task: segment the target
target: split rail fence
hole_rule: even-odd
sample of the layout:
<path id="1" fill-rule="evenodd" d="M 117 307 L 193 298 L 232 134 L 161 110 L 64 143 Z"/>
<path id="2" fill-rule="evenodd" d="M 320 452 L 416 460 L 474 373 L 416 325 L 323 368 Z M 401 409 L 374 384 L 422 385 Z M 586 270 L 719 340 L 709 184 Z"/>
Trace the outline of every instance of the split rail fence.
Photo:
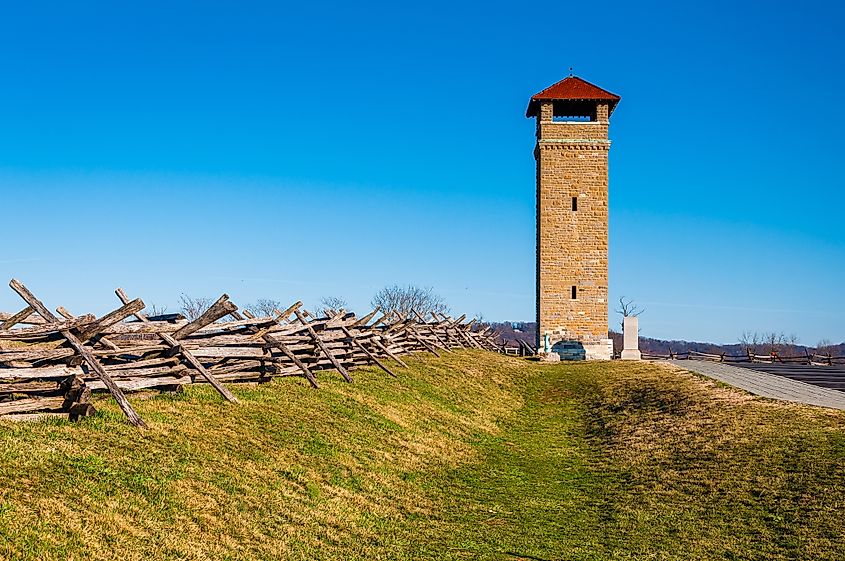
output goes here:
<path id="1" fill-rule="evenodd" d="M 516 341 L 504 341 L 499 344 L 498 350 L 502 354 L 524 357 L 536 356 L 536 350 L 530 345 L 522 339 L 516 339 Z"/>
<path id="2" fill-rule="evenodd" d="M 349 371 L 360 365 L 374 365 L 395 378 L 395 364 L 407 367 L 401 356 L 423 351 L 438 356 L 463 347 L 498 351 L 491 328 L 477 325 L 475 320 L 432 313 L 426 318 L 414 311 L 409 318 L 397 313 L 382 313 L 378 308 L 361 318 L 344 310 L 328 311 L 323 318 L 307 312 L 299 301 L 283 311 L 275 310 L 272 316 L 259 317 L 239 308 L 224 294 L 193 322 L 176 313 L 149 317 L 142 313 L 145 306 L 141 299 L 132 299 L 119 287 L 115 292 L 122 305 L 102 316 L 74 315 L 61 306 L 53 313 L 19 281 L 13 279 L 9 285 L 27 304 L 18 314 L 0 314 L 0 418 L 19 420 L 43 416 L 59 416 L 73 420 L 96 413 L 91 402 L 91 393 L 108 391 L 134 426 L 146 426 L 124 393 L 139 390 L 180 391 L 187 384 L 208 383 L 229 403 L 238 400 L 223 383 L 266 382 L 281 376 L 303 376 L 313 388 L 320 388 L 316 372 L 334 369 L 347 382 L 354 381 Z"/>
<path id="3" fill-rule="evenodd" d="M 743 355 L 729 355 L 725 353 L 718 354 L 693 351 L 675 352 L 671 351 L 666 355 L 643 353 L 642 358 L 648 360 L 698 360 L 728 363 L 753 363 L 786 364 L 821 366 L 845 365 L 845 356 L 838 357 L 827 354 L 812 353 L 808 352 L 804 355 L 792 356 L 781 356 L 776 352 L 760 355 L 749 352 Z"/>

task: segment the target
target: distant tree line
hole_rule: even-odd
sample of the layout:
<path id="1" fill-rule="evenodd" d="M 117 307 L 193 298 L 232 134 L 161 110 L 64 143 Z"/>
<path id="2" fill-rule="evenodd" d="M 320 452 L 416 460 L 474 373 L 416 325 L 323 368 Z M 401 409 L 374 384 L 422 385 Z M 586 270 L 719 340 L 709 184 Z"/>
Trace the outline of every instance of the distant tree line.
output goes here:
<path id="1" fill-rule="evenodd" d="M 385 313 L 404 318 L 413 317 L 414 311 L 430 321 L 432 313 L 448 314 L 450 309 L 445 300 L 431 287 L 421 287 L 409 284 L 404 286 L 396 285 L 387 286 L 376 292 L 371 301 L 371 307 L 378 307 Z M 194 297 L 182 293 L 179 300 L 179 312 L 191 321 L 197 318 L 212 305 L 213 300 L 205 297 Z M 261 298 L 246 306 L 246 310 L 258 317 L 272 316 L 275 312 L 285 307 L 281 301 L 267 298 Z M 348 303 L 342 298 L 335 296 L 325 296 L 320 299 L 314 311 L 318 315 L 324 316 L 348 309 Z M 161 314 L 167 308 L 151 307 Z"/>
<path id="2" fill-rule="evenodd" d="M 845 356 L 845 342 L 836 344 L 828 340 L 819 341 L 814 348 L 799 344 L 797 335 L 777 331 L 763 332 L 744 331 L 735 344 L 719 344 L 679 340 L 668 340 L 645 337 L 639 337 L 640 350 L 646 353 L 666 355 L 671 351 L 677 353 L 692 351 L 715 354 L 742 355 L 749 353 L 760 355 L 778 354 L 784 356 L 797 356 L 812 352 L 837 356 Z M 389 285 L 376 292 L 371 301 L 371 307 L 378 307 L 384 312 L 407 318 L 415 312 L 429 320 L 432 312 L 449 314 L 449 307 L 444 299 L 430 287 Z M 519 340 L 535 346 L 538 337 L 537 322 L 484 322 L 500 333 L 499 342 L 511 346 L 517 346 Z M 198 298 L 181 294 L 179 312 L 190 320 L 197 319 L 214 301 L 209 298 Z M 260 317 L 273 315 L 274 311 L 287 307 L 277 300 L 261 298 L 244 308 L 253 314 Z M 324 316 L 347 309 L 349 304 L 343 299 L 336 296 L 322 297 L 313 312 Z M 616 311 L 621 317 L 638 316 L 644 310 L 630 299 L 621 297 Z M 608 337 L 613 340 L 615 352 L 621 352 L 623 335 L 619 331 L 609 330 Z M 166 309 L 152 305 L 152 310 L 162 314 Z"/>
<path id="3" fill-rule="evenodd" d="M 745 355 L 749 352 L 756 355 L 769 355 L 776 353 L 781 356 L 802 356 L 808 352 L 834 356 L 845 356 L 845 342 L 838 344 L 834 344 L 827 340 L 823 340 L 814 346 L 803 345 L 798 343 L 798 337 L 794 335 L 786 335 L 780 332 L 766 332 L 762 333 L 746 332 L 739 337 L 739 341 L 734 344 L 720 344 L 679 340 L 667 340 L 644 337 L 639 337 L 639 347 L 642 352 L 661 355 L 667 355 L 670 350 L 675 353 L 683 353 L 691 351 L 713 354 L 725 354 L 735 356 Z M 622 349 L 622 333 L 611 331 L 608 336 L 614 341 L 614 350 Z"/>

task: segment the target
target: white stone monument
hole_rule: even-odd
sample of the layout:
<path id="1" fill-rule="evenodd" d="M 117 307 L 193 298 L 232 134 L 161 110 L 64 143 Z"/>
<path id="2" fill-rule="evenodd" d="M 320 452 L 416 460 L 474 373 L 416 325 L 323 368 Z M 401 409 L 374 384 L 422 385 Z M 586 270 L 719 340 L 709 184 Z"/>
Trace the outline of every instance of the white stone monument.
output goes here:
<path id="1" fill-rule="evenodd" d="M 621 355 L 621 360 L 641 360 L 641 354 L 638 348 L 638 341 L 639 337 L 638 326 L 638 317 L 634 316 L 628 316 L 623 318 L 623 349 Z"/>

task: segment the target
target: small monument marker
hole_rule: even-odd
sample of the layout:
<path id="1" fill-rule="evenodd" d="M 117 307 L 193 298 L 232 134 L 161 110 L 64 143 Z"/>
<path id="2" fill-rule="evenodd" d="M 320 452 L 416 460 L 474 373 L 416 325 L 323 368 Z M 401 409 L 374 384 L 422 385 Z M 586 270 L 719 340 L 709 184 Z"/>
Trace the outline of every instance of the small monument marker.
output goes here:
<path id="1" fill-rule="evenodd" d="M 641 360 L 641 354 L 638 348 L 639 331 L 638 328 L 638 316 L 628 316 L 623 318 L 623 349 L 621 356 L 621 360 Z"/>
<path id="2" fill-rule="evenodd" d="M 540 354 L 540 360 L 544 362 L 560 362 L 560 355 L 552 350 L 550 332 L 545 332 L 543 339 L 543 350 Z"/>

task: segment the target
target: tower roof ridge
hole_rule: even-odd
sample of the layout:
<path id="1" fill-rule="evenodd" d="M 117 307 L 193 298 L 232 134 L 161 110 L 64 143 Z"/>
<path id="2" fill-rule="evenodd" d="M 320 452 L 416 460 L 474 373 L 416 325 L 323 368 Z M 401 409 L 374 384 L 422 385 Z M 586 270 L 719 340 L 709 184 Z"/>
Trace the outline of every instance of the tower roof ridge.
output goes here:
<path id="1" fill-rule="evenodd" d="M 531 97 L 526 114 L 527 118 L 537 116 L 539 101 L 567 100 L 572 101 L 609 101 L 609 113 L 613 111 L 621 97 L 593 84 L 579 77 L 571 75 L 539 92 Z"/>

